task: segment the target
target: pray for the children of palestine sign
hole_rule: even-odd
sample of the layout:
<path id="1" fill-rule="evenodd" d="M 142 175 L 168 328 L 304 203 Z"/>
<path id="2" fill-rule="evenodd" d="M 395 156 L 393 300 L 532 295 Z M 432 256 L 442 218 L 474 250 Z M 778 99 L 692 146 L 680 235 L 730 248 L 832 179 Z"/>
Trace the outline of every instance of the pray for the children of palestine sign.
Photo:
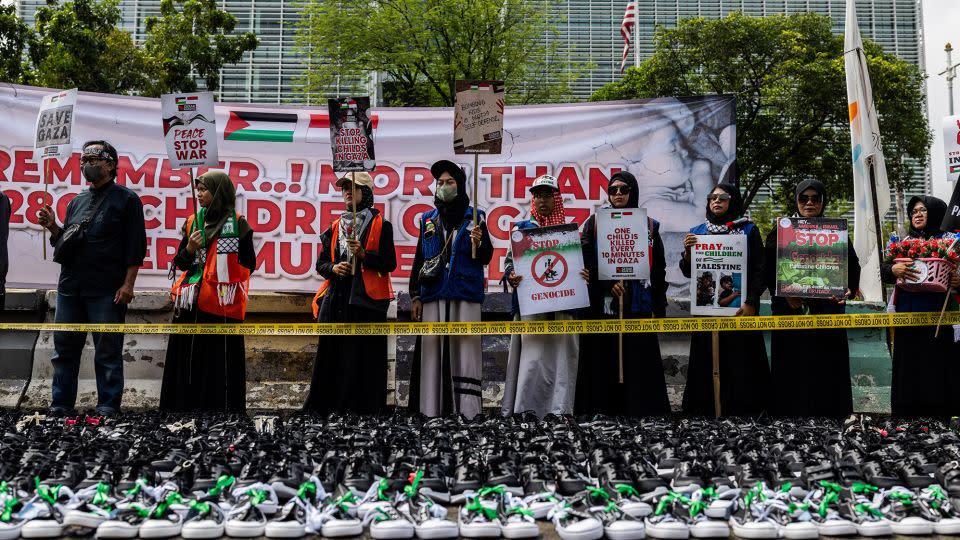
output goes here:
<path id="1" fill-rule="evenodd" d="M 578 229 L 576 223 L 555 226 L 513 231 L 511 235 L 511 245 L 514 262 L 514 273 L 524 276 L 517 289 L 520 312 L 523 316 L 581 308 L 589 306 L 589 297 L 587 285 L 580 274 L 584 266 Z"/>
<path id="2" fill-rule="evenodd" d="M 505 88 L 503 80 L 457 80 L 455 84 L 454 127 L 454 150 L 456 154 L 500 154 L 502 150 Z"/>
<path id="3" fill-rule="evenodd" d="M 697 243 L 691 248 L 691 314 L 696 315 L 721 316 L 732 316 L 742 307 L 747 288 L 747 235 L 697 235 Z"/>
<path id="4" fill-rule="evenodd" d="M 37 159 L 58 157 L 64 159 L 68 158 L 72 153 L 72 131 L 77 93 L 77 88 L 45 95 L 42 99 L 37 119 L 35 131 L 35 147 Z"/>
<path id="5" fill-rule="evenodd" d="M 847 270 L 848 240 L 847 221 L 842 219 L 816 218 L 785 218 L 778 219 L 776 273 L 776 295 L 787 297 L 824 298 L 843 298 L 847 290 Z"/>

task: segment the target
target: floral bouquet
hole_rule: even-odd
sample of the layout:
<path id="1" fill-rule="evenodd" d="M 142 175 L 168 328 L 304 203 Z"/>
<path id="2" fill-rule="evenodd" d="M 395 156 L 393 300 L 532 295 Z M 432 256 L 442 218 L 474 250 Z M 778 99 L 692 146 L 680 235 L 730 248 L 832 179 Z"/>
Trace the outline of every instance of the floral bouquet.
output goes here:
<path id="1" fill-rule="evenodd" d="M 900 263 L 911 264 L 920 274 L 919 278 L 915 280 L 898 279 L 898 286 L 907 291 L 920 292 L 934 292 L 945 293 L 949 288 L 950 276 L 960 259 L 960 255 L 954 246 L 955 239 L 950 237 L 924 240 L 920 239 L 909 239 L 897 242 L 891 242 L 888 246 L 885 260 L 889 263 Z"/>

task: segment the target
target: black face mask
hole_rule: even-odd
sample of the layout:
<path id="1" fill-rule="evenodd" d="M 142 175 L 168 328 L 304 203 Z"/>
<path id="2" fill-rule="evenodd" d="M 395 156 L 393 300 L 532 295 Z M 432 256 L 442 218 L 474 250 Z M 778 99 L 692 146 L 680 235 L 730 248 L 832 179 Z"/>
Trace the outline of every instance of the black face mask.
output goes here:
<path id="1" fill-rule="evenodd" d="M 99 167 L 91 163 L 85 163 L 82 168 L 82 173 L 87 182 L 95 183 L 101 180 L 104 176 L 104 174 Z"/>

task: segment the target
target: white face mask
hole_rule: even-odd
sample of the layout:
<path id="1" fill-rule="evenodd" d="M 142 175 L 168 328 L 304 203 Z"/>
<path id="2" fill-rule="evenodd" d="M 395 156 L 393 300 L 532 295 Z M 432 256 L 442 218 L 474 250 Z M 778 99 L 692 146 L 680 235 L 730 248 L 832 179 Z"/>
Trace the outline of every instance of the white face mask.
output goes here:
<path id="1" fill-rule="evenodd" d="M 457 196 L 458 192 L 456 184 L 443 184 L 437 188 L 436 192 L 436 196 L 440 201 L 448 203 L 454 200 Z"/>

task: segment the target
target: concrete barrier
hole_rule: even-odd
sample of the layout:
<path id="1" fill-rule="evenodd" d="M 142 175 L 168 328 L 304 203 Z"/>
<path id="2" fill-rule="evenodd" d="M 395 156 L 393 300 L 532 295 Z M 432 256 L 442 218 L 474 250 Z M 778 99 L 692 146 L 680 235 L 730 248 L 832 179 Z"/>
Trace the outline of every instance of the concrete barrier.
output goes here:
<path id="1" fill-rule="evenodd" d="M 249 409 L 296 409 L 301 407 L 307 395 L 317 344 L 316 336 L 246 336 L 247 404 Z M 49 403 L 51 393 L 53 344 L 51 332 L 2 332 L 0 341 L 0 406 L 15 406 L 28 377 L 33 379 L 22 402 L 25 408 L 45 408 Z M 882 329 L 849 330 L 851 353 L 851 372 L 856 410 L 866 412 L 889 412 L 890 363 Z M 126 335 L 124 361 L 126 385 L 123 404 L 126 409 L 148 409 L 157 407 L 168 337 L 160 335 Z M 248 305 L 248 322 L 311 322 L 310 304 L 312 294 L 254 293 Z M 484 336 L 482 341 L 483 359 L 483 399 L 485 409 L 500 410 L 510 336 Z M 672 408 L 679 410 L 688 366 L 689 334 L 661 334 L 661 352 Z M 388 403 L 406 407 L 415 337 L 390 338 L 388 342 Z M 8 309 L 3 317 L 22 317 L 7 320 L 53 321 L 56 302 L 56 291 L 18 291 L 8 295 Z M 127 321 L 133 323 L 168 323 L 172 317 L 172 306 L 167 291 L 139 291 L 128 312 Z M 82 358 L 78 399 L 78 408 L 92 408 L 96 403 L 92 344 L 89 337 Z M 509 317 L 510 296 L 501 292 L 490 292 L 483 304 L 483 320 L 505 320 Z M 409 321 L 410 299 L 403 292 L 391 306 L 388 317 Z M 666 314 L 670 317 L 689 317 L 688 302 L 671 300 Z M 852 312 L 879 311 L 882 307 L 855 303 L 848 308 Z M 762 305 L 761 314 L 769 314 L 769 304 Z"/>

